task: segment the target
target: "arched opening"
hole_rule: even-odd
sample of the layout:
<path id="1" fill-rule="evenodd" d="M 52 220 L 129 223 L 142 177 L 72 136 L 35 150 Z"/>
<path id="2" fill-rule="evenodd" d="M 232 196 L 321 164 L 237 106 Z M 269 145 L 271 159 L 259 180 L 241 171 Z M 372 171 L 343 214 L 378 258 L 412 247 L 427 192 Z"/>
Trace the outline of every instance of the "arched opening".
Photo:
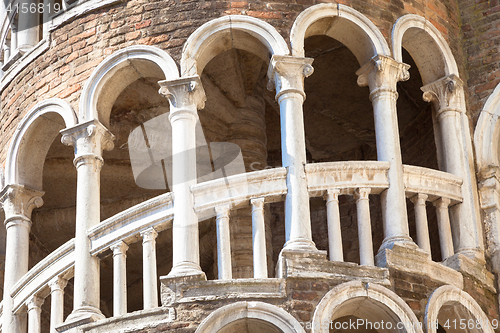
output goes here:
<path id="1" fill-rule="evenodd" d="M 225 326 L 217 331 L 217 333 L 233 333 L 237 332 L 242 333 L 282 333 L 282 331 L 274 325 L 268 322 L 262 320 L 256 319 L 244 318 L 235 321 Z"/>

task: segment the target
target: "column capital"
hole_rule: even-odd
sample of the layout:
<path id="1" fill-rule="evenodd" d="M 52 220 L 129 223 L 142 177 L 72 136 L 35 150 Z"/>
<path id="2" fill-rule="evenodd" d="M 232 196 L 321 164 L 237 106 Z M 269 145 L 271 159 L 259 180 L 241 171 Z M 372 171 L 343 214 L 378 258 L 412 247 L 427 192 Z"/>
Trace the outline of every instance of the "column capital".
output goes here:
<path id="1" fill-rule="evenodd" d="M 462 99 L 463 89 L 463 83 L 461 79 L 454 74 L 452 74 L 426 85 L 420 88 L 423 92 L 423 99 L 427 102 L 434 102 L 436 106 L 436 110 L 440 115 L 442 111 L 455 111 L 462 112 L 460 105 Z"/>
<path id="2" fill-rule="evenodd" d="M 105 127 L 98 120 L 94 119 L 75 126 L 71 128 L 61 131 L 62 136 L 61 141 L 64 144 L 70 146 L 74 146 L 75 150 L 75 154 L 74 165 L 78 167 L 82 163 L 91 163 L 97 160 L 102 164 L 102 154 L 103 150 L 112 150 L 114 147 L 114 142 L 115 136 Z"/>
<path id="3" fill-rule="evenodd" d="M 22 185 L 11 184 L 4 187 L 4 188 L 0 193 L 0 202 L 5 213 L 5 225 L 7 225 L 15 220 L 23 220 L 30 224 L 32 210 L 41 207 L 43 204 L 42 196 L 45 195 L 43 191 L 34 190 Z"/>
<path id="4" fill-rule="evenodd" d="M 26 305 L 28 309 L 28 312 L 34 309 L 40 309 L 44 302 L 44 298 L 39 297 L 35 295 L 33 295 L 26 301 Z"/>
<path id="5" fill-rule="evenodd" d="M 340 193 L 340 189 L 338 188 L 330 188 L 332 189 L 327 189 L 325 195 L 324 193 L 323 199 L 328 203 L 331 201 L 338 201 L 338 197 Z"/>
<path id="6" fill-rule="evenodd" d="M 111 249 L 113 253 L 113 257 L 117 256 L 118 255 L 126 255 L 126 251 L 127 251 L 129 247 L 128 246 L 124 241 L 118 241 L 110 246 L 110 250 Z"/>
<path id="7" fill-rule="evenodd" d="M 374 94 L 386 91 L 397 94 L 396 87 L 397 82 L 401 81 L 405 81 L 409 79 L 409 71 L 410 65 L 398 62 L 389 57 L 381 55 L 376 55 L 360 68 L 356 73 L 358 76 L 357 82 L 360 87 L 369 86 L 371 92 L 370 99 L 372 99 Z"/>
<path id="8" fill-rule="evenodd" d="M 410 198 L 410 201 L 415 205 L 425 205 L 426 200 L 428 199 L 428 195 L 426 194 L 421 193 L 417 193 L 416 195 Z"/>
<path id="9" fill-rule="evenodd" d="M 371 192 L 371 188 L 359 188 L 355 190 L 354 196 L 356 200 L 367 200 L 369 199 L 369 195 Z"/>
<path id="10" fill-rule="evenodd" d="M 313 74 L 314 70 L 312 66 L 314 59 L 312 58 L 306 58 L 287 56 L 273 55 L 269 65 L 267 75 L 269 80 L 268 83 L 268 90 L 276 89 L 276 101 L 278 101 L 282 95 L 289 93 L 293 93 L 300 94 L 304 100 L 305 98 L 304 85 L 304 78 L 305 78 Z"/>
<path id="11" fill-rule="evenodd" d="M 64 291 L 65 286 L 66 287 L 68 280 L 58 276 L 57 276 L 53 278 L 53 279 L 49 281 L 48 286 L 50 287 L 51 293 L 55 291 Z"/>
<path id="12" fill-rule="evenodd" d="M 197 75 L 171 80 L 166 80 L 157 82 L 160 84 L 159 94 L 167 98 L 170 104 L 170 118 L 172 122 L 172 116 L 181 113 L 189 112 L 193 114 L 197 117 L 197 109 L 203 109 L 205 105 L 206 97 L 204 89 L 199 76 Z"/>
<path id="13" fill-rule="evenodd" d="M 215 207 L 215 211 L 217 215 L 217 219 L 222 218 L 229 218 L 230 212 L 230 206 L 228 205 L 223 205 Z"/>
<path id="14" fill-rule="evenodd" d="M 257 210 L 261 210 L 264 208 L 265 198 L 261 197 L 259 198 L 254 198 L 250 200 L 250 202 L 252 206 L 252 211 Z"/>
<path id="15" fill-rule="evenodd" d="M 143 237 L 143 244 L 147 242 L 154 241 L 158 235 L 157 231 L 152 227 L 140 232 L 141 237 Z"/>
<path id="16" fill-rule="evenodd" d="M 449 205 L 451 202 L 451 200 L 447 198 L 439 198 L 433 202 L 434 206 L 439 209 L 447 209 Z"/>

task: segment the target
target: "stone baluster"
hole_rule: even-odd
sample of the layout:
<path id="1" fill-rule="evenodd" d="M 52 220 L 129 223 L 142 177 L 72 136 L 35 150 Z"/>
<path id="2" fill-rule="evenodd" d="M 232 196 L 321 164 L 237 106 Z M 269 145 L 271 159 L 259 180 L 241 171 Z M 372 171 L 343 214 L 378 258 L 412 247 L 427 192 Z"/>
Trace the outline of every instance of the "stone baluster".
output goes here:
<path id="1" fill-rule="evenodd" d="M 67 284 L 67 280 L 60 277 L 56 277 L 49 282 L 49 286 L 51 291 L 51 304 L 50 327 L 50 333 L 58 333 L 56 328 L 63 323 L 64 319 L 64 289 Z"/>
<path id="2" fill-rule="evenodd" d="M 382 213 L 385 238 L 378 253 L 383 253 L 384 248 L 392 248 L 393 243 L 410 243 L 415 246 L 409 234 L 402 161 L 397 115 L 396 103 L 398 96 L 396 85 L 398 81 L 409 79 L 409 65 L 397 62 L 389 57 L 377 55 L 357 71 L 359 86 L 369 86 L 370 96 L 373 106 L 378 161 L 386 161 L 391 164 L 387 174 L 389 182 L 389 188 L 381 193 Z"/>
<path id="3" fill-rule="evenodd" d="M 38 30 L 39 28 L 39 22 L 38 1 L 34 0 L 19 0 L 19 9 L 18 32 L 18 48 L 22 53 L 26 52 L 37 44 L 39 40 Z M 29 7 L 34 5 L 36 7 Z"/>
<path id="4" fill-rule="evenodd" d="M 457 242 L 456 247 L 457 252 L 472 258 L 484 259 L 484 250 L 482 227 L 479 212 L 475 175 L 473 169 L 471 141 L 469 131 L 469 120 L 465 113 L 465 104 L 462 81 L 456 75 L 452 74 L 420 88 L 424 92 L 423 100 L 434 103 L 436 116 L 435 116 L 441 140 L 442 154 L 438 159 L 440 163 L 440 169 L 458 176 L 462 178 L 462 203 L 455 205 L 450 209 L 453 235 Z"/>
<path id="5" fill-rule="evenodd" d="M 252 232 L 253 254 L 253 262 L 254 278 L 267 278 L 268 276 L 267 264 L 266 243 L 265 227 L 264 210 L 264 198 L 258 198 L 254 199 L 251 199 L 252 211 Z"/>
<path id="6" fill-rule="evenodd" d="M 113 316 L 116 317 L 127 313 L 127 293 L 126 270 L 126 251 L 128 250 L 128 246 L 124 241 L 120 241 L 110 246 L 113 253 Z"/>
<path id="7" fill-rule="evenodd" d="M 223 279 L 232 279 L 231 248 L 230 236 L 229 221 L 229 214 L 230 210 L 229 206 L 225 205 L 226 206 L 220 206 L 215 208 L 216 214 L 217 245 L 217 250 L 218 278 L 222 280 Z"/>
<path id="8" fill-rule="evenodd" d="M 430 254 L 431 250 L 429 234 L 428 223 L 426 207 L 426 202 L 428 195 L 419 193 L 410 200 L 414 203 L 415 219 L 417 239 L 418 246 L 423 250 Z"/>
<path id="9" fill-rule="evenodd" d="M 206 278 L 200 267 L 198 219 L 194 209 L 194 198 L 190 188 L 197 183 L 196 160 L 196 124 L 198 120 L 197 110 L 204 108 L 205 94 L 198 75 L 167 81 L 160 81 L 160 94 L 168 98 L 170 105 L 170 120 L 172 128 L 172 138 L 167 138 L 172 141 L 172 164 L 173 182 L 172 187 L 174 194 L 173 248 L 173 267 L 168 277 L 195 275 Z"/>
<path id="10" fill-rule="evenodd" d="M 2 328 L 3 332 L 21 332 L 26 326 L 26 317 L 21 315 L 15 315 L 12 308 L 13 304 L 10 292 L 12 288 L 24 274 L 28 273 L 29 247 L 29 236 L 31 225 L 31 214 L 33 209 L 42 206 L 43 202 L 41 198 L 44 193 L 40 191 L 33 190 L 21 185 L 7 185 L 0 194 L 0 198 L 5 214 L 6 240 L 5 268 L 4 281 L 3 306 L 3 321 Z"/>
<path id="11" fill-rule="evenodd" d="M 28 299 L 26 303 L 28 314 L 28 333 L 41 333 L 41 307 L 44 302 L 44 299 L 35 295 L 33 295 Z"/>
<path id="12" fill-rule="evenodd" d="M 154 228 L 150 228 L 140 233 L 143 238 L 143 275 L 144 309 L 148 309 L 158 307 L 157 273 L 156 250 L 156 241 L 157 233 Z"/>
<path id="13" fill-rule="evenodd" d="M 313 70 L 311 58 L 300 58 L 289 56 L 281 56 L 273 55 L 269 66 L 268 73 L 269 82 L 276 87 L 276 100 L 280 107 L 282 158 L 282 165 L 287 168 L 287 193 L 285 203 L 285 223 L 286 241 L 284 249 L 316 252 L 317 250 L 312 238 L 309 201 L 305 171 L 304 166 L 306 162 L 305 135 L 303 113 L 303 103 L 305 99 L 304 86 L 304 78 L 312 74 Z"/>
<path id="14" fill-rule="evenodd" d="M 329 244 L 329 259 L 332 261 L 343 261 L 343 255 L 342 240 L 340 219 L 339 202 L 338 198 L 340 191 L 339 189 L 328 189 L 324 197 L 326 201 L 327 211 L 328 238 Z"/>
<path id="15" fill-rule="evenodd" d="M 442 259 L 443 261 L 454 254 L 453 240 L 452 235 L 450 223 L 449 212 L 448 207 L 450 203 L 450 200 L 446 198 L 442 198 L 435 201 L 434 204 L 436 207 L 438 226 Z"/>
<path id="16" fill-rule="evenodd" d="M 359 243 L 360 260 L 360 264 L 363 265 L 374 266 L 374 260 L 372 236 L 370 212 L 369 201 L 370 188 L 360 188 L 355 191 L 355 195 L 357 210 L 358 233 Z"/>
<path id="17" fill-rule="evenodd" d="M 100 171 L 104 162 L 102 155 L 103 149 L 112 150 L 114 137 L 98 120 L 92 120 L 62 131 L 62 140 L 63 144 L 74 146 L 75 154 L 74 164 L 77 170 L 76 219 L 75 242 L 75 262 L 73 312 L 66 318 L 66 323 L 81 324 L 105 318 L 99 309 L 100 303 L 100 262 L 99 258 L 90 254 L 91 244 L 86 232 L 100 222 Z"/>

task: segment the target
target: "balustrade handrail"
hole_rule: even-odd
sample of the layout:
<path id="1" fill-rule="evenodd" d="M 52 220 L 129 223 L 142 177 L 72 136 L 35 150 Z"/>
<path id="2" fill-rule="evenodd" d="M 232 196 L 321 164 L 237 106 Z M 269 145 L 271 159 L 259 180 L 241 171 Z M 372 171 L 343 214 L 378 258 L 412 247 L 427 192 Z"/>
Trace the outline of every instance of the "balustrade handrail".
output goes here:
<path id="1" fill-rule="evenodd" d="M 411 197 L 419 193 L 428 195 L 428 201 L 433 201 L 440 198 L 445 198 L 450 199 L 452 204 L 462 202 L 463 198 L 462 199 L 461 187 L 463 182 L 460 177 L 446 172 L 417 166 L 407 165 L 403 165 L 405 190 L 407 197 Z"/>
<path id="2" fill-rule="evenodd" d="M 51 253 L 32 268 L 16 283 L 11 291 L 11 295 L 13 299 L 13 310 L 15 314 L 21 309 L 30 296 L 35 295 L 46 296 L 50 293 L 48 284 L 54 277 L 61 276 L 69 280 L 73 275 L 72 269 L 74 266 L 74 238 L 67 242 Z"/>

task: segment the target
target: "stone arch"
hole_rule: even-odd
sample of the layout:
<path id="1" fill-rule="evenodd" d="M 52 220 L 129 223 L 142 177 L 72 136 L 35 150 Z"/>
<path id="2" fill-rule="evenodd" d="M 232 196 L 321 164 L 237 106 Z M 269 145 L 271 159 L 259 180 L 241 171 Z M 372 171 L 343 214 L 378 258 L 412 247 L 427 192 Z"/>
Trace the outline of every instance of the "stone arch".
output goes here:
<path id="1" fill-rule="evenodd" d="M 443 77 L 448 76 L 453 74 L 459 76 L 458 68 L 450 47 L 436 27 L 423 17 L 413 14 L 408 14 L 399 18 L 393 26 L 392 35 L 392 47 L 394 59 L 399 62 L 402 62 L 402 46 L 407 50 L 414 60 L 422 77 L 424 86 Z"/>
<path id="2" fill-rule="evenodd" d="M 326 35 L 335 39 L 347 46 L 356 57 L 361 66 L 368 62 L 373 56 L 378 55 L 390 56 L 390 50 L 386 40 L 377 27 L 365 16 L 352 8 L 339 4 L 324 3 L 310 7 L 301 13 L 296 19 L 292 27 L 290 37 L 292 48 L 292 56 L 305 57 L 304 44 L 305 38 L 315 35 Z"/>
<path id="3" fill-rule="evenodd" d="M 200 75 L 203 69 L 208 62 L 217 55 L 234 47 L 240 49 L 253 53 L 268 61 L 272 55 L 288 55 L 289 51 L 288 46 L 282 36 L 278 33 L 274 27 L 267 23 L 256 18 L 242 15 L 229 15 L 207 22 L 196 30 L 188 39 L 184 47 L 181 62 L 181 70 L 182 76 Z"/>
<path id="4" fill-rule="evenodd" d="M 162 80 L 171 80 L 179 77 L 178 69 L 176 64 L 169 54 L 162 50 L 152 46 L 138 45 L 125 48 L 114 53 L 103 61 L 93 72 L 91 76 L 84 86 L 79 106 L 79 117 L 81 122 L 97 119 L 107 127 L 109 122 L 109 118 L 113 104 L 123 89 L 136 80 L 142 77 L 157 77 Z"/>
<path id="5" fill-rule="evenodd" d="M 62 129 L 74 126 L 78 123 L 77 116 L 71 106 L 65 101 L 58 99 L 49 99 L 38 104 L 30 110 L 17 127 L 8 151 L 5 176 L 5 185 L 17 184 L 26 186 L 36 190 L 42 190 L 42 174 L 45 157 L 53 141 Z"/>
<path id="6" fill-rule="evenodd" d="M 290 314 L 284 310 L 273 305 L 258 301 L 252 302 L 242 301 L 222 307 L 212 313 L 201 322 L 195 333 L 208 333 L 217 332 L 237 321 L 247 319 L 256 320 L 271 326 L 284 333 L 304 333 L 305 331 L 299 322 Z"/>
<path id="7" fill-rule="evenodd" d="M 467 293 L 454 286 L 448 285 L 440 287 L 434 291 L 430 297 L 425 310 L 424 322 L 427 333 L 436 333 L 437 329 L 436 320 L 442 325 L 445 323 L 446 313 L 442 312 L 449 312 L 453 317 L 447 319 L 458 319 L 457 324 L 462 319 L 468 320 L 472 319 L 474 322 L 479 321 L 483 327 L 479 329 L 475 327 L 467 331 L 472 333 L 477 332 L 493 333 L 494 331 L 487 317 L 481 308 L 473 298 Z M 458 326 L 456 330 L 453 326 L 446 332 L 461 332 Z"/>
<path id="8" fill-rule="evenodd" d="M 391 322 L 392 330 L 380 330 L 383 331 L 393 331 L 398 324 L 405 326 L 397 331 L 401 332 L 416 333 L 423 333 L 421 326 L 412 310 L 409 307 L 400 297 L 390 290 L 380 285 L 358 281 L 351 281 L 337 286 L 328 292 L 323 298 L 318 305 L 313 316 L 312 327 L 312 333 L 329 333 L 329 324 L 337 319 L 350 315 L 360 318 L 373 323 L 378 322 Z"/>

